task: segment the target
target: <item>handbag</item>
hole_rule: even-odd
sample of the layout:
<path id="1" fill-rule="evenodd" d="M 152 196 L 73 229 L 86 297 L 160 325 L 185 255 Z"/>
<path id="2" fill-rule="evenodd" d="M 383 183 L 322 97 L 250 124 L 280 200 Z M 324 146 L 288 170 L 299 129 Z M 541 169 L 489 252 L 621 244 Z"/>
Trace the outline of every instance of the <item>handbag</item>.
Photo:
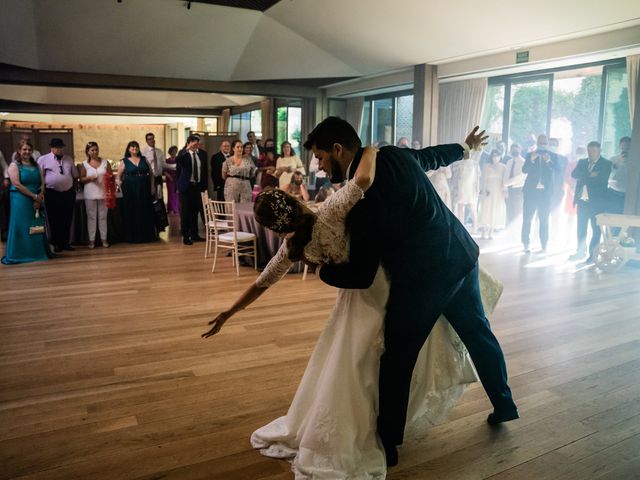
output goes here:
<path id="1" fill-rule="evenodd" d="M 164 202 L 161 200 L 155 200 L 153 203 L 154 217 L 155 221 L 155 225 L 158 231 L 164 231 L 169 224 L 168 219 L 166 208 Z"/>
<path id="2" fill-rule="evenodd" d="M 40 210 L 35 210 L 35 214 L 33 219 L 29 228 L 29 234 L 32 235 L 43 234 L 45 230 L 44 222 L 44 218 L 40 217 Z"/>

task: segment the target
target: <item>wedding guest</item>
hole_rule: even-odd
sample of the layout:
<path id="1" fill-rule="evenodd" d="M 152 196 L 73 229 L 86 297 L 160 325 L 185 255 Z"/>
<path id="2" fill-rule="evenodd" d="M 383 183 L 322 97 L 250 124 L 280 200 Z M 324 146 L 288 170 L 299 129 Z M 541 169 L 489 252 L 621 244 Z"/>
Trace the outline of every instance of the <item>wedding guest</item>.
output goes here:
<path id="1" fill-rule="evenodd" d="M 325 171 L 320 169 L 319 163 L 318 159 L 313 153 L 309 165 L 309 170 L 310 174 L 315 174 L 315 191 L 317 195 L 322 187 L 326 185 L 331 185 L 330 181 Z"/>
<path id="2" fill-rule="evenodd" d="M 483 230 L 483 238 L 487 237 L 490 239 L 495 228 L 505 226 L 506 220 L 506 205 L 505 201 L 506 191 L 505 179 L 506 167 L 501 161 L 501 156 L 499 151 L 495 149 L 491 152 L 491 163 L 485 165 L 482 174 L 482 188 L 481 193 L 479 222 Z"/>
<path id="3" fill-rule="evenodd" d="M 546 251 L 549 235 L 549 219 L 551 200 L 555 184 L 554 177 L 556 166 L 555 154 L 548 150 L 548 139 L 546 135 L 542 134 L 538 136 L 535 151 L 527 153 L 522 171 L 527 175 L 523 188 L 523 221 L 521 233 L 521 239 L 525 253 L 529 253 L 531 223 L 536 212 L 539 223 L 539 236 L 542 252 Z"/>
<path id="4" fill-rule="evenodd" d="M 99 145 L 95 142 L 88 142 L 85 148 L 87 159 L 83 162 L 79 168 L 79 181 L 84 184 L 84 199 L 86 210 L 89 241 L 89 248 L 95 248 L 96 222 L 100 233 L 103 247 L 109 247 L 107 227 L 107 209 L 105 198 L 104 175 L 112 172 L 109 161 L 99 156 Z"/>
<path id="5" fill-rule="evenodd" d="M 321 203 L 325 201 L 336 191 L 330 183 L 321 187 L 317 192 L 315 198 L 315 202 L 317 203 Z"/>
<path id="6" fill-rule="evenodd" d="M 250 156 L 243 156 L 243 143 L 239 140 L 235 140 L 232 144 L 232 151 L 233 155 L 227 159 L 223 165 L 222 172 L 223 179 L 225 180 L 224 195 L 226 201 L 240 202 L 242 203 L 251 202 L 252 196 L 252 188 L 250 179 L 255 174 L 256 168 Z"/>
<path id="7" fill-rule="evenodd" d="M 427 172 L 427 176 L 438 194 L 447 207 L 452 210 L 451 194 L 449 184 L 449 180 L 452 176 L 451 166 L 447 166 L 445 167 L 441 167 L 435 170 L 431 170 Z"/>
<path id="8" fill-rule="evenodd" d="M 9 178 L 8 165 L 1 150 L 0 153 L 0 227 L 0 241 L 6 241 L 8 232 L 10 204 L 10 182 Z"/>
<path id="9" fill-rule="evenodd" d="M 154 187 L 154 180 L 151 168 L 145 157 L 141 155 L 139 143 L 131 140 L 125 149 L 124 157 L 118 165 L 117 176 L 117 182 L 121 187 L 123 195 L 124 216 L 124 240 L 131 243 L 143 243 L 158 240 L 155 226 L 152 194 Z"/>
<path id="10" fill-rule="evenodd" d="M 8 173 L 11 181 L 10 194 L 11 209 L 12 213 L 10 220 L 5 255 L 1 260 L 3 264 L 12 264 L 48 260 L 45 244 L 44 233 L 30 234 L 30 227 L 34 225 L 36 212 L 40 212 L 44 201 L 45 184 L 43 171 L 32 156 L 33 148 L 29 142 L 21 140 L 17 147 L 15 159 L 8 168 Z"/>
<path id="11" fill-rule="evenodd" d="M 48 222 L 51 232 L 51 242 L 56 253 L 65 250 L 71 251 L 75 249 L 70 244 L 70 233 L 75 203 L 76 191 L 74 187 L 74 182 L 78 177 L 78 172 L 71 156 L 63 154 L 65 145 L 61 138 L 52 138 L 50 142 L 51 152 L 40 157 L 37 161 L 44 173 L 45 190 L 45 206 L 48 218 Z"/>
<path id="12" fill-rule="evenodd" d="M 277 155 L 271 139 L 271 145 L 265 147 L 258 162 L 258 171 L 257 176 L 260 180 L 260 186 L 262 190 L 268 187 L 278 187 L 279 183 L 278 178 L 274 176 L 276 169 Z M 270 141 L 266 139 L 265 144 L 269 145 Z"/>
<path id="13" fill-rule="evenodd" d="M 412 149 L 420 149 L 422 148 L 420 140 L 414 139 L 412 142 Z"/>
<path id="14" fill-rule="evenodd" d="M 619 144 L 619 154 L 611 158 L 612 170 L 608 182 L 608 190 L 609 204 L 608 211 L 612 213 L 619 214 L 623 214 L 625 201 L 627 178 L 627 161 L 628 153 L 631 141 L 631 137 L 625 136 L 620 139 Z"/>
<path id="15" fill-rule="evenodd" d="M 308 191 L 304 183 L 304 176 L 299 172 L 297 171 L 293 173 L 291 183 L 284 188 L 283 190 L 299 200 L 305 202 L 309 201 L 309 196 Z"/>
<path id="16" fill-rule="evenodd" d="M 169 157 L 165 159 L 163 172 L 166 180 L 167 192 L 167 209 L 168 213 L 179 213 L 179 197 L 176 185 L 176 158 L 178 151 L 178 146 L 171 146 L 168 151 Z"/>
<path id="17" fill-rule="evenodd" d="M 212 200 L 224 201 L 224 186 L 225 182 L 222 176 L 222 168 L 225 161 L 231 154 L 231 143 L 227 140 L 223 140 L 220 145 L 220 151 L 213 155 L 211 159 L 211 175 L 214 193 L 214 197 Z"/>
<path id="18" fill-rule="evenodd" d="M 35 143 L 32 140 L 30 135 L 26 133 L 22 133 L 19 140 L 20 142 L 24 141 L 32 145 Z M 42 156 L 40 152 L 34 148 L 33 150 L 32 157 L 36 161 Z M 14 152 L 11 157 L 11 161 L 15 161 L 18 157 L 18 156 L 17 152 Z"/>
<path id="19" fill-rule="evenodd" d="M 157 199 L 162 200 L 163 196 L 163 188 L 162 190 L 163 180 L 164 162 L 165 158 L 163 152 L 156 145 L 155 135 L 150 132 L 145 135 L 145 141 L 147 146 L 142 149 L 140 153 L 146 159 L 150 166 L 154 179 L 155 188 L 153 191 Z"/>
<path id="20" fill-rule="evenodd" d="M 406 137 L 400 137 L 397 142 L 396 146 L 400 148 L 410 148 L 410 143 L 408 138 Z"/>
<path id="21" fill-rule="evenodd" d="M 600 228 L 597 224 L 596 215 L 605 211 L 607 206 L 607 190 L 608 182 L 611 171 L 611 162 L 601 156 L 600 142 L 592 141 L 587 146 L 588 158 L 579 160 L 571 176 L 577 180 L 574 202 L 577 206 L 577 252 L 569 258 L 573 260 L 579 260 L 584 258 L 588 224 L 590 224 L 592 233 L 586 263 L 590 264 L 595 262 L 595 250 L 600 242 L 601 232 Z"/>
<path id="22" fill-rule="evenodd" d="M 298 171 L 305 175 L 306 173 L 303 163 L 292 148 L 290 142 L 286 141 L 281 144 L 281 156 L 277 160 L 276 166 L 277 168 L 275 176 L 279 178 L 279 183 L 280 189 L 284 189 L 284 186 L 289 184 L 294 171 Z"/>
<path id="23" fill-rule="evenodd" d="M 479 152 L 472 152 L 471 157 L 468 161 L 462 162 L 456 162 L 451 165 L 452 171 L 452 195 L 453 211 L 462 224 L 465 225 L 466 214 L 465 210 L 468 209 L 468 214 L 472 222 L 471 232 L 475 232 L 477 225 L 477 209 L 480 185 Z"/>
<path id="24" fill-rule="evenodd" d="M 517 143 L 512 143 L 510 150 L 510 155 L 506 165 L 506 171 L 505 184 L 508 188 L 507 193 L 506 216 L 508 224 L 517 219 L 522 214 L 523 198 L 522 189 L 525 181 L 526 175 L 521 172 L 525 161 L 521 155 L 522 147 Z"/>
<path id="25" fill-rule="evenodd" d="M 248 132 L 247 133 L 247 139 L 249 144 L 250 142 L 251 146 L 251 156 L 257 159 L 258 158 L 260 157 L 260 149 L 256 135 L 254 131 L 250 131 Z"/>
<path id="26" fill-rule="evenodd" d="M 200 138 L 196 135 L 190 135 L 187 139 L 187 148 L 176 158 L 177 187 L 180 194 L 181 218 L 181 231 L 184 245 L 191 245 L 195 242 L 205 241 L 199 234 L 198 221 L 198 215 L 204 220 L 201 193 L 207 190 L 208 185 L 207 154 L 199 148 Z"/>

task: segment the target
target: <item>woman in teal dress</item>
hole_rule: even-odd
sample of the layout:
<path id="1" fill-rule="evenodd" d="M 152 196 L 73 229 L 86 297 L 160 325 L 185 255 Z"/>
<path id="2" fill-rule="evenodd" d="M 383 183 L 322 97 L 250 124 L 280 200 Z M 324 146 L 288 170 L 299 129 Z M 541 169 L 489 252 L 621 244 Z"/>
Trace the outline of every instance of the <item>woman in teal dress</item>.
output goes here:
<path id="1" fill-rule="evenodd" d="M 48 256 L 45 247 L 44 233 L 30 234 L 30 228 L 36 224 L 35 215 L 37 210 L 42 215 L 41 207 L 44 200 L 44 177 L 40 168 L 32 157 L 33 147 L 29 142 L 23 140 L 18 144 L 16 160 L 9 166 L 8 171 L 11 182 L 10 193 L 10 199 L 11 211 L 5 256 L 1 260 L 3 264 L 11 264 L 24 263 L 47 260 Z M 41 219 L 39 224 L 43 224 Z"/>
<path id="2" fill-rule="evenodd" d="M 118 167 L 118 181 L 122 188 L 124 209 L 123 215 L 124 219 L 124 234 L 126 242 L 135 243 L 153 242 L 158 239 L 155 227 L 152 194 L 154 187 L 150 167 L 144 156 L 140 156 L 140 148 L 138 142 L 132 140 L 127 146 L 124 156 Z"/>

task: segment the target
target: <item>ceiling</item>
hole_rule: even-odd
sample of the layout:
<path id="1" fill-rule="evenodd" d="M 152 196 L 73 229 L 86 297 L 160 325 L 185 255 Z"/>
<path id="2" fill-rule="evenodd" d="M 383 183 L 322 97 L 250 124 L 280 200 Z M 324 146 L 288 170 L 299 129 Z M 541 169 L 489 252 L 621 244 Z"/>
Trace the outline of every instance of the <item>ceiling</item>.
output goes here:
<path id="1" fill-rule="evenodd" d="M 640 25 L 640 0 L 538 0 L 530 2 L 460 0 L 454 4 L 437 0 L 368 0 L 194 1 L 188 10 L 183 0 L 70 0 L 55 2 L 48 0 L 0 0 L 0 62 L 39 71 L 74 72 L 98 75 L 118 75 L 195 81 L 240 82 L 270 82 L 284 86 L 293 85 L 321 86 L 343 79 L 373 75 L 424 63 L 443 64 Z M 29 99 L 71 97 L 69 101 L 89 101 L 79 92 L 25 90 L 20 96 Z M 255 100 L 210 96 L 204 102 L 213 106 L 246 104 Z M 96 92 L 93 98 L 111 102 L 132 101 L 130 92 L 100 96 L 103 92 Z M 188 105 L 195 97 L 181 99 L 159 91 L 160 102 Z M 0 89 L 0 99 L 18 100 L 15 89 L 8 86 Z"/>

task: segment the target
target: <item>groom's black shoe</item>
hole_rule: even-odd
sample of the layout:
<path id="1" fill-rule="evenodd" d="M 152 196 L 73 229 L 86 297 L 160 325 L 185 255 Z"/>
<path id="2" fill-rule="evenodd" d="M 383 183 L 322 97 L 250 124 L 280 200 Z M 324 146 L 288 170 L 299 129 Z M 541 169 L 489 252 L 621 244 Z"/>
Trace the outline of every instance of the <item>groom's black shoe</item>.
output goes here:
<path id="1" fill-rule="evenodd" d="M 398 465 L 398 455 L 397 448 L 392 445 L 386 445 L 383 443 L 385 454 L 387 467 L 392 467 Z"/>
<path id="2" fill-rule="evenodd" d="M 518 410 L 507 410 L 505 411 L 495 411 L 487 416 L 487 420 L 488 424 L 493 426 L 509 421 L 514 420 L 519 418 Z"/>

